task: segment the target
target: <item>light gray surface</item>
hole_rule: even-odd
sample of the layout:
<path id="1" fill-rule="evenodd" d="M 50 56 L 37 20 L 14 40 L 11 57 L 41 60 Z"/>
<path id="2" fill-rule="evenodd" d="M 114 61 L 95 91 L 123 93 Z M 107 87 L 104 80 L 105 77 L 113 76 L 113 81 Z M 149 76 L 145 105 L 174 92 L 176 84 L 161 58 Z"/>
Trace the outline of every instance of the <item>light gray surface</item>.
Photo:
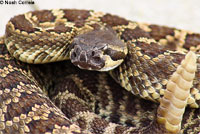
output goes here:
<path id="1" fill-rule="evenodd" d="M 118 15 L 134 21 L 144 22 L 158 24 L 166 25 L 180 28 L 197 32 L 200 32 L 200 0 L 32 0 L 38 5 L 39 9 L 65 8 L 91 9 L 97 11 L 101 11 L 110 13 Z M 10 5 L 0 4 L 0 35 L 3 35 L 5 30 L 5 26 L 7 22 L 12 16 L 29 11 L 32 9 L 30 5 Z M 14 1 L 20 1 L 16 0 Z"/>

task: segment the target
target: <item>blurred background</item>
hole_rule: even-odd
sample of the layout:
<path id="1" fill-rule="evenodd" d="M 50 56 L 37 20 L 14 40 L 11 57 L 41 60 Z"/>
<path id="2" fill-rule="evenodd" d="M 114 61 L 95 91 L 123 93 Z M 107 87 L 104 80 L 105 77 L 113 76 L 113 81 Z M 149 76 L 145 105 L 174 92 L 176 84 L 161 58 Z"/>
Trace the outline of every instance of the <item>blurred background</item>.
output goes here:
<path id="1" fill-rule="evenodd" d="M 101 11 L 121 16 L 127 19 L 135 21 L 142 22 L 157 24 L 170 26 L 193 31 L 196 32 L 200 32 L 200 0 L 32 0 L 39 9 L 66 8 L 90 9 L 97 11 Z M 0 4 L 0 37 L 4 34 L 6 24 L 9 19 L 15 15 L 29 11 L 35 9 L 30 5 L 21 5 L 17 4 L 13 5 Z M 0 0 L 1 2 L 6 0 Z M 28 1 L 26 0 L 20 0 L 22 1 Z M 10 1 L 15 1 L 13 0 L 7 0 Z M 18 2 L 19 0 L 14 0 Z"/>

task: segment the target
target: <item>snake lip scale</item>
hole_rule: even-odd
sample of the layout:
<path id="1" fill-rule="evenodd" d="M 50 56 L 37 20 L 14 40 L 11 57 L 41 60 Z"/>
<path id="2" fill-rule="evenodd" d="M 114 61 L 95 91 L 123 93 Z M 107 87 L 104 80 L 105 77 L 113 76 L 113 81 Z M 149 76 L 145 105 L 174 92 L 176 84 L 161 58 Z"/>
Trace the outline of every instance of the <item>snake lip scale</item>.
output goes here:
<path id="1" fill-rule="evenodd" d="M 55 9 L 51 10 L 43 10 L 33 11 L 18 15 L 10 19 L 6 26 L 5 35 L 0 38 L 0 134 L 18 133 L 73 134 L 144 134 L 148 133 L 153 134 L 171 133 L 196 134 L 200 132 L 199 108 L 200 100 L 200 85 L 199 56 L 200 34 L 184 30 L 162 26 L 131 21 L 115 15 L 89 10 L 67 9 Z"/>

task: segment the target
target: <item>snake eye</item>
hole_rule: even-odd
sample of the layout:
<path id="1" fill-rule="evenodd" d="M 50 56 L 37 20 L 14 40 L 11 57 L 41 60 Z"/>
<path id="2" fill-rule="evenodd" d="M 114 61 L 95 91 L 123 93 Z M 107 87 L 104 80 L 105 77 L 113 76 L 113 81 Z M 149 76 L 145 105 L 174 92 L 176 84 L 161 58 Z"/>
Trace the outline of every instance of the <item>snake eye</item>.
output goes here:
<path id="1" fill-rule="evenodd" d="M 92 50 L 91 56 L 93 57 L 95 54 L 94 50 L 93 52 Z"/>
<path id="2" fill-rule="evenodd" d="M 110 56 L 112 60 L 116 61 L 122 59 L 124 59 L 126 55 L 122 52 L 120 51 L 114 50 L 110 48 L 109 48 L 105 50 L 104 53 L 105 54 Z"/>

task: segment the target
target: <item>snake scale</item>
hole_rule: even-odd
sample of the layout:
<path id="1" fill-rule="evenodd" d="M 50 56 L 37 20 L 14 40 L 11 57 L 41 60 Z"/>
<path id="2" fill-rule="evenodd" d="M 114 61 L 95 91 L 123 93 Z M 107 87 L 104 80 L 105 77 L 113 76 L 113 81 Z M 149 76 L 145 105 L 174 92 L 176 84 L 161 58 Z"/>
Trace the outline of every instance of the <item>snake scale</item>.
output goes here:
<path id="1" fill-rule="evenodd" d="M 199 109 L 200 91 L 199 78 L 199 55 L 200 34 L 190 32 L 169 27 L 133 22 L 117 16 L 88 10 L 62 9 L 56 9 L 52 10 L 47 10 L 35 11 L 16 16 L 9 21 L 6 27 L 5 36 L 1 38 L 0 43 L 0 134 L 15 133 L 43 133 L 48 134 L 52 133 L 87 134 L 135 134 L 139 133 L 146 134 L 172 133 L 197 134 L 200 130 Z M 111 69 L 109 74 L 105 72 L 89 71 L 83 69 L 106 71 Z M 84 44 L 96 44 L 92 49 Z M 150 101 L 161 102 L 161 104 L 153 103 Z M 187 103 L 190 106 L 185 109 Z M 71 62 L 67 61 L 71 58 Z M 118 63 L 118 67 L 114 64 Z"/>

